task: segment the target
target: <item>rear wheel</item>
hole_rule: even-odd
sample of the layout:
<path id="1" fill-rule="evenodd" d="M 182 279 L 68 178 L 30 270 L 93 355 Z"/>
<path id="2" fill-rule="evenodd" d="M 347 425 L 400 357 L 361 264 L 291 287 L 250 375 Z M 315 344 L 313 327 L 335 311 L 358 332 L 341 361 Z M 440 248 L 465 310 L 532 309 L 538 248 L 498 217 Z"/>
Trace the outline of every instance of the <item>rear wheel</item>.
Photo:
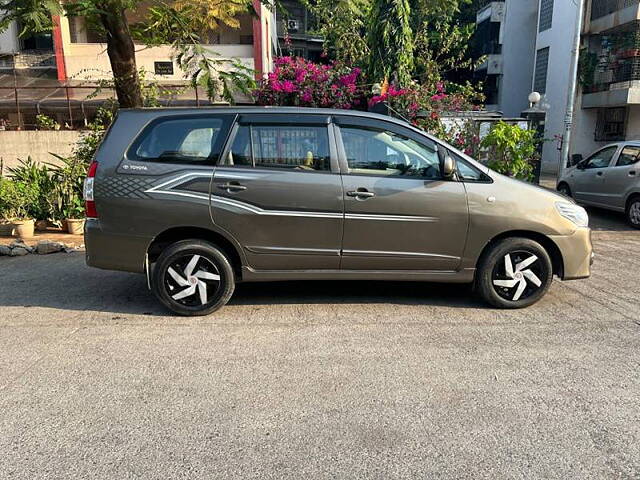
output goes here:
<path id="1" fill-rule="evenodd" d="M 226 304 L 232 295 L 235 287 L 233 270 L 227 258 L 220 250 L 210 243 L 199 240 L 184 240 L 175 243 L 166 248 L 159 257 L 155 265 L 152 278 L 152 288 L 155 295 L 167 308 L 180 315 L 190 316 L 207 315 L 217 310 Z"/>
<path id="2" fill-rule="evenodd" d="M 636 196 L 631 199 L 628 203 L 626 210 L 626 214 L 628 223 L 633 227 L 640 230 L 640 196 Z"/>
<path id="3" fill-rule="evenodd" d="M 558 184 L 557 191 L 560 193 L 568 197 L 572 196 L 570 187 L 565 182 Z"/>
<path id="4" fill-rule="evenodd" d="M 480 262 L 477 274 L 477 289 L 485 301 L 499 308 L 523 308 L 534 304 L 544 296 L 552 283 L 553 271 L 551 259 L 546 251 L 539 243 L 527 238 L 507 238 L 496 243 L 483 257 Z"/>

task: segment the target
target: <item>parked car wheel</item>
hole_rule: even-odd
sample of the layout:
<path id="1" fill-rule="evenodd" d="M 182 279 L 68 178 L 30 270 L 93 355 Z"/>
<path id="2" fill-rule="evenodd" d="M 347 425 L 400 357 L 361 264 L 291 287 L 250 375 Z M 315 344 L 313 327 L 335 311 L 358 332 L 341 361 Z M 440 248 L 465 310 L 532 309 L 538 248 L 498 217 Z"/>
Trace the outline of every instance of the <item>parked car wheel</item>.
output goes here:
<path id="1" fill-rule="evenodd" d="M 210 243 L 199 240 L 184 240 L 175 243 L 166 248 L 159 257 L 155 265 L 152 276 L 152 288 L 154 293 L 165 306 L 177 314 L 189 316 L 207 315 L 217 310 L 226 304 L 232 295 L 235 287 L 234 273 L 229 261 L 223 252 Z"/>
<path id="2" fill-rule="evenodd" d="M 628 203 L 626 210 L 626 214 L 628 223 L 633 227 L 640 230 L 640 196 L 636 196 L 631 199 Z"/>
<path id="3" fill-rule="evenodd" d="M 571 190 L 568 184 L 564 183 L 560 183 L 557 188 L 557 191 L 563 195 L 570 197 L 572 196 L 571 191 Z"/>
<path id="4" fill-rule="evenodd" d="M 496 243 L 483 257 L 480 262 L 477 274 L 477 283 L 478 291 L 485 301 L 494 306 L 501 308 L 523 308 L 534 304 L 544 296 L 552 283 L 553 273 L 552 263 L 549 254 L 539 243 L 527 238 L 507 238 Z"/>

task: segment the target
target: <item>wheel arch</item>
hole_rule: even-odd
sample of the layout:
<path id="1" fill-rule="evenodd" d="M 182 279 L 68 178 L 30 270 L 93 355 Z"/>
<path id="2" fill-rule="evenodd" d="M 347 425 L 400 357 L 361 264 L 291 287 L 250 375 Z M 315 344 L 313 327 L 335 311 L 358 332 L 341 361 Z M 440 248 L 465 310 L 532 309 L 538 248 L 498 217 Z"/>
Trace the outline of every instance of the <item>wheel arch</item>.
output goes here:
<path id="1" fill-rule="evenodd" d="M 625 212 L 629 207 L 629 205 L 631 202 L 633 200 L 640 197 L 640 192 L 636 191 L 632 191 L 634 192 L 629 193 L 626 199 L 625 204 Z"/>
<path id="2" fill-rule="evenodd" d="M 486 256 L 493 246 L 503 239 L 512 238 L 527 238 L 537 242 L 546 250 L 550 257 L 552 262 L 553 273 L 562 279 L 564 271 L 564 263 L 561 251 L 552 239 L 538 232 L 525 230 L 511 230 L 499 234 L 493 237 L 484 247 L 476 263 L 476 271 L 485 255 Z"/>
<path id="3" fill-rule="evenodd" d="M 180 240 L 193 239 L 205 240 L 219 247 L 225 254 L 229 260 L 237 277 L 241 279 L 243 260 L 241 249 L 235 243 L 222 233 L 201 227 L 180 226 L 170 228 L 156 235 L 147 248 L 148 261 L 151 263 L 155 262 L 164 249 L 170 245 Z"/>

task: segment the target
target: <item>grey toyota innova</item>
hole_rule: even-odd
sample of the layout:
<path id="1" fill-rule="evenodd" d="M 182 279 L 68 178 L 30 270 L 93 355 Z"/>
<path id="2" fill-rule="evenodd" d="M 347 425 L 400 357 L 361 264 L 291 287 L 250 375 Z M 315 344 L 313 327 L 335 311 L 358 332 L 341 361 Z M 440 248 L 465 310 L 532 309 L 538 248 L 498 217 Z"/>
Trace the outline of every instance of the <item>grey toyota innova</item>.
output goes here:
<path id="1" fill-rule="evenodd" d="M 499 175 L 457 150 L 402 121 L 384 116 L 354 111 L 292 108 L 222 108 L 201 109 L 147 109 L 121 110 L 97 152 L 85 185 L 87 217 L 85 237 L 88 266 L 146 274 L 150 288 L 164 305 L 180 315 L 204 315 L 214 311 L 230 300 L 236 282 L 295 280 L 375 280 L 471 283 L 487 302 L 501 308 L 525 308 L 540 299 L 549 288 L 554 274 L 565 280 L 589 277 L 592 252 L 587 212 L 567 197 Z"/>

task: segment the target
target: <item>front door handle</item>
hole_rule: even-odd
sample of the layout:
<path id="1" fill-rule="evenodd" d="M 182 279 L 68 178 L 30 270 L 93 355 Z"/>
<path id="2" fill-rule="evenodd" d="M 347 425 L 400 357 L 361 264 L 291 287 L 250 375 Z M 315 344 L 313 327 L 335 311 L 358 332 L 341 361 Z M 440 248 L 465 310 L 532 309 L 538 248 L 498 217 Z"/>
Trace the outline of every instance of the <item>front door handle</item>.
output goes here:
<path id="1" fill-rule="evenodd" d="M 628 173 L 629 176 L 634 176 L 636 175 L 636 171 L 634 170 L 630 171 Z"/>
<path id="2" fill-rule="evenodd" d="M 603 174 L 603 172 L 597 172 L 596 175 L 598 176 L 602 176 Z"/>
<path id="3" fill-rule="evenodd" d="M 359 188 L 355 191 L 349 191 L 347 192 L 347 196 L 351 197 L 355 197 L 357 199 L 365 199 L 370 198 L 375 196 L 375 193 L 371 192 L 370 192 L 364 188 Z"/>
<path id="4" fill-rule="evenodd" d="M 240 183 L 234 182 L 230 182 L 218 185 L 218 188 L 229 191 L 229 192 L 234 191 L 242 191 L 247 190 L 247 187 L 239 184 Z"/>

